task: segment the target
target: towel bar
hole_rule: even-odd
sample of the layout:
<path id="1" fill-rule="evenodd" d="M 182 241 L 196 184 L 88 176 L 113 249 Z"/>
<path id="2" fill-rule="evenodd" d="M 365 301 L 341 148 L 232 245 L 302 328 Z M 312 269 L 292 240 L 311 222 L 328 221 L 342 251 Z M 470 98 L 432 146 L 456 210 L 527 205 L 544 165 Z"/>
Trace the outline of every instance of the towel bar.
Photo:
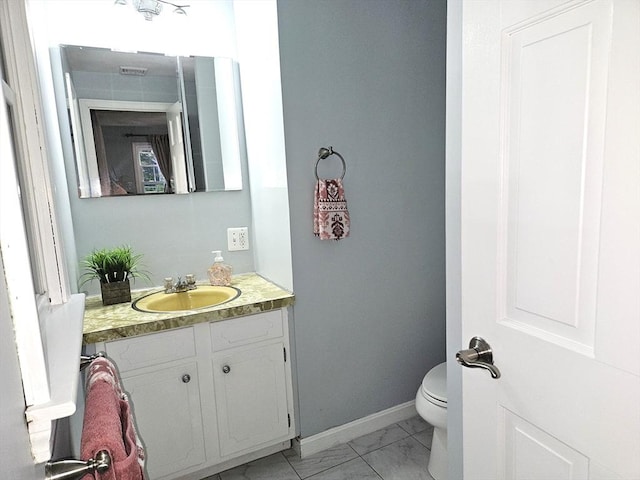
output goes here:
<path id="1" fill-rule="evenodd" d="M 318 165 L 321 160 L 325 159 L 330 156 L 335 154 L 342 161 L 343 170 L 342 174 L 340 178 L 343 179 L 346 173 L 346 163 L 343 157 L 338 152 L 333 150 L 332 146 L 329 146 L 329 148 L 321 147 L 318 154 L 318 158 L 316 162 L 315 169 L 315 175 L 317 180 L 319 180 L 318 171 Z"/>
<path id="2" fill-rule="evenodd" d="M 97 358 L 101 357 L 105 357 L 105 353 L 103 352 L 99 352 L 97 353 L 89 356 L 85 355 L 81 355 L 80 360 L 80 369 L 81 371 L 91 364 L 91 362 Z"/>
<path id="3" fill-rule="evenodd" d="M 111 466 L 111 459 L 107 451 L 101 449 L 97 454 L 95 459 L 90 459 L 87 461 L 75 460 L 71 459 L 65 460 L 50 461 L 45 464 L 45 480 L 78 480 L 87 474 L 96 471 L 99 473 L 105 473 Z"/>

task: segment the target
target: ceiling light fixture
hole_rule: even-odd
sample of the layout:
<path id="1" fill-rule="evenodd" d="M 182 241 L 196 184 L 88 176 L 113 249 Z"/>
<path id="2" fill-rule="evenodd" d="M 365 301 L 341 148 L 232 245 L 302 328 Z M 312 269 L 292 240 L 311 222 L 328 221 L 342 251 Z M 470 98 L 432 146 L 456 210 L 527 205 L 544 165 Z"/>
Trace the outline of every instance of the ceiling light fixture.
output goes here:
<path id="1" fill-rule="evenodd" d="M 142 14 L 147 21 L 152 21 L 154 17 L 160 14 L 164 5 L 171 5 L 174 9 L 174 13 L 183 15 L 187 14 L 186 8 L 190 7 L 190 5 L 180 5 L 164 0 L 132 0 L 132 4 L 136 11 Z M 115 0 L 114 5 L 128 5 L 128 0 Z"/>

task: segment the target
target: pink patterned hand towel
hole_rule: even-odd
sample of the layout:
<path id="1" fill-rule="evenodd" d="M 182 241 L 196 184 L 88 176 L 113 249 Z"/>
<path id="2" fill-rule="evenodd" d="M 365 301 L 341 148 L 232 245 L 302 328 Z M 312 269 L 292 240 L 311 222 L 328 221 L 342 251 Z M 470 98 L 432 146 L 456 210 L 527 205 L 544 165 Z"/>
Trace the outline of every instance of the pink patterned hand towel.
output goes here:
<path id="1" fill-rule="evenodd" d="M 350 220 L 343 186 L 341 178 L 336 179 L 319 179 L 316 184 L 314 196 L 313 229 L 314 234 L 322 240 L 338 240 L 348 237 L 350 232 Z"/>
<path id="2" fill-rule="evenodd" d="M 86 396 L 86 402 L 81 443 L 81 455 L 83 459 L 96 458 L 97 453 L 102 450 L 106 450 L 111 458 L 111 466 L 106 472 L 85 475 L 82 480 L 144 480 L 144 453 L 136 432 L 129 402 L 121 387 L 115 366 L 106 358 L 98 358 L 91 363 L 87 377 Z"/>

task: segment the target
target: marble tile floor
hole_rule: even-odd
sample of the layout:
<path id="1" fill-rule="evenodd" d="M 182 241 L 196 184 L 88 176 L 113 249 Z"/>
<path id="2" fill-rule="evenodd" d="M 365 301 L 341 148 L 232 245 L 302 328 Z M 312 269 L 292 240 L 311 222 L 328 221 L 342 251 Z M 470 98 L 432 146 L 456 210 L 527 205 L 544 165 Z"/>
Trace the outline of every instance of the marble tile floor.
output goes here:
<path id="1" fill-rule="evenodd" d="M 433 427 L 417 416 L 372 433 L 302 459 L 292 450 L 281 452 L 208 477 L 202 480 L 383 480 L 433 480 L 427 470 Z"/>

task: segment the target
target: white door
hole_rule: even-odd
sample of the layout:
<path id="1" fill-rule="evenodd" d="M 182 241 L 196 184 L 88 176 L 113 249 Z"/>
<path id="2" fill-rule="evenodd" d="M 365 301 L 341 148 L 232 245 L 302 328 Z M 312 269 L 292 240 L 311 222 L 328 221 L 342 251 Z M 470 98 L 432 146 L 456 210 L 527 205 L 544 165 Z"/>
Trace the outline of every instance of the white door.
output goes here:
<path id="1" fill-rule="evenodd" d="M 123 386 L 132 402 L 137 429 L 145 448 L 146 469 L 150 479 L 158 479 L 165 476 L 177 478 L 177 473 L 199 465 L 205 462 L 205 451 L 197 364 L 193 362 L 169 366 L 163 365 L 157 367 L 126 372 L 122 377 Z"/>
<path id="2" fill-rule="evenodd" d="M 215 396 L 219 427 L 220 450 L 223 457 L 256 447 L 262 444 L 266 445 L 280 439 L 284 440 L 288 437 L 289 426 L 286 379 L 286 370 L 284 354 L 284 344 L 276 343 L 255 348 L 231 350 L 215 356 L 213 362 Z"/>
<path id="3" fill-rule="evenodd" d="M 497 380 L 481 369 L 463 368 L 464 480 L 523 479 L 640 479 L 640 1 L 632 0 L 557 1 L 553 0 L 476 0 L 463 2 L 462 139 L 462 350 L 473 336 L 481 336 L 492 346 L 494 362 L 503 375 Z"/>

